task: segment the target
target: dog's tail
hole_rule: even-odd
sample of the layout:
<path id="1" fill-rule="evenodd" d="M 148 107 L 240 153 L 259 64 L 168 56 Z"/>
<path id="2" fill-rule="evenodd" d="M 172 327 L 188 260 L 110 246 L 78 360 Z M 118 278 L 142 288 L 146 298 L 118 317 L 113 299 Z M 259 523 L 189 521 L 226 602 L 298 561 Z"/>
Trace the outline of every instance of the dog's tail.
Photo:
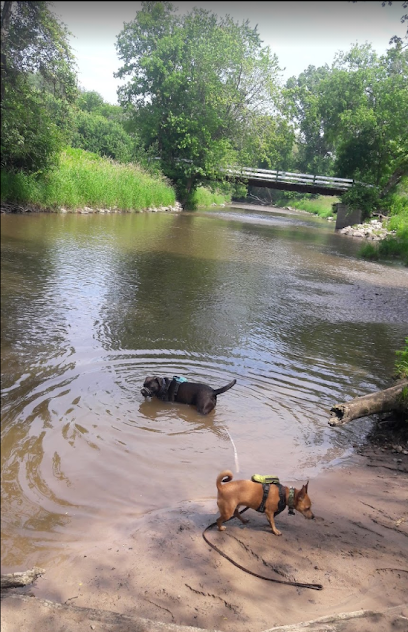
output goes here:
<path id="1" fill-rule="evenodd" d="M 224 482 L 228 482 L 232 480 L 233 479 L 233 475 L 231 471 L 229 470 L 225 470 L 219 474 L 216 480 L 216 485 L 218 490 L 221 490 L 223 481 Z M 225 481 L 223 480 L 226 479 Z"/>
<path id="2" fill-rule="evenodd" d="M 214 396 L 225 392 L 231 388 L 236 384 L 236 379 L 235 379 L 225 386 L 218 389 L 213 389 Z"/>

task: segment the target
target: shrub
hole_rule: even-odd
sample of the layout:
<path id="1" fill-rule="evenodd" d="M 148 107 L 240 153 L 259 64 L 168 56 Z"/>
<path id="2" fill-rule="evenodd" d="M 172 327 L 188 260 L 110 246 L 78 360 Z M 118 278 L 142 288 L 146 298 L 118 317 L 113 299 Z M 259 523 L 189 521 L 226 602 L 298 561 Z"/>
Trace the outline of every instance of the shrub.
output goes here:
<path id="1" fill-rule="evenodd" d="M 342 195 L 342 202 L 347 205 L 351 209 L 357 209 L 362 211 L 362 220 L 369 218 L 374 210 L 378 209 L 380 205 L 379 191 L 376 187 L 364 185 L 357 183 L 355 183 L 352 188 Z"/>
<path id="2" fill-rule="evenodd" d="M 379 256 L 379 251 L 378 246 L 375 245 L 371 243 L 365 243 L 361 248 L 358 253 L 359 256 L 365 259 L 373 261 L 378 260 L 380 255 Z"/>
<path id="3" fill-rule="evenodd" d="M 401 350 L 396 351 L 397 359 L 395 364 L 396 376 L 401 379 L 408 377 L 408 336 L 405 340 L 405 347 Z"/>

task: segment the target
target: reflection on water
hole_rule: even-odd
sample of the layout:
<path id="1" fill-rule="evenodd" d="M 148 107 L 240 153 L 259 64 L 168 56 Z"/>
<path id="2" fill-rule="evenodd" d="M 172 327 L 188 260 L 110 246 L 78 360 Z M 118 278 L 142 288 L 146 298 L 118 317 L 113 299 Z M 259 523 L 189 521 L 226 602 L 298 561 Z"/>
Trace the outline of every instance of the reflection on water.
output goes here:
<path id="1" fill-rule="evenodd" d="M 39 555 L 58 560 L 69 554 L 69 543 L 85 537 L 84 526 L 95 520 L 133 521 L 135 516 L 189 499 L 215 496 L 215 476 L 226 467 L 249 477 L 256 470 L 277 473 L 283 480 L 294 481 L 313 476 L 347 456 L 365 423 L 336 430 L 327 427 L 329 408 L 336 402 L 388 385 L 395 358 L 406 334 L 407 271 L 357 260 L 358 242 L 336 235 L 331 224 L 304 215 L 231 208 L 178 214 L 2 216 L 2 532 L 3 562 L 6 567 L 37 564 Z M 154 374 L 164 376 L 181 375 L 217 387 L 236 377 L 235 388 L 219 396 L 216 409 L 205 418 L 192 407 L 146 400 L 139 393 L 145 377 Z M 157 495 L 157 486 L 166 484 L 166 493 Z"/>

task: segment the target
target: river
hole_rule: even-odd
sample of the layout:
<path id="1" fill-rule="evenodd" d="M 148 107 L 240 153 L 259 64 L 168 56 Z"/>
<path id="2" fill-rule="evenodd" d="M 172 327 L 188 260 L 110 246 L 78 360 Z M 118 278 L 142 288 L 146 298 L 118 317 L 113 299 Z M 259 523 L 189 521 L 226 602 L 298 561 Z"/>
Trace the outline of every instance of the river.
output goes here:
<path id="1" fill-rule="evenodd" d="M 408 273 L 401 267 L 363 261 L 356 256 L 361 241 L 336 234 L 333 224 L 310 215 L 276 209 L 216 207 L 188 213 L 1 215 L 2 271 L 2 567 L 13 570 L 62 562 L 70 553 L 70 545 L 90 536 L 94 524 L 120 524 L 124 530 L 134 527 L 138 517 L 190 499 L 215 498 L 215 477 L 225 467 L 245 478 L 254 473 L 277 474 L 286 483 L 313 479 L 324 469 L 345 465 L 370 424 L 366 419 L 335 430 L 327 425 L 331 405 L 390 385 L 397 349 L 401 349 L 408 330 Z M 236 386 L 218 397 L 216 409 L 204 418 L 191 406 L 145 400 L 140 393 L 146 375 L 183 376 L 218 388 L 236 377 Z"/>

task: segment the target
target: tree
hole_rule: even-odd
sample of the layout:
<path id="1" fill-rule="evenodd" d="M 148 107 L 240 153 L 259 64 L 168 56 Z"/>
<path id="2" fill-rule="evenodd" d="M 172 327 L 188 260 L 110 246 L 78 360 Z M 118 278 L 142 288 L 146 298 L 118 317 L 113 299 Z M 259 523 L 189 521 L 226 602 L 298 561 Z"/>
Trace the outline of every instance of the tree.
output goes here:
<path id="1" fill-rule="evenodd" d="M 27 1 L 13 1 L 7 0 L 3 3 L 1 17 L 1 62 L 2 98 L 6 87 L 22 75 L 39 72 L 46 81 L 53 85 L 55 94 L 73 97 L 76 92 L 76 78 L 73 69 L 74 59 L 68 43 L 68 32 L 65 26 L 59 23 L 55 16 L 50 12 L 46 2 L 37 0 Z"/>
<path id="2" fill-rule="evenodd" d="M 120 162 L 130 162 L 134 154 L 134 140 L 129 136 L 118 122 L 110 120 L 102 116 L 84 111 L 78 110 L 73 117 L 73 131 L 71 139 L 71 146 L 75 148 L 79 148 L 108 157 Z"/>
<path id="3" fill-rule="evenodd" d="M 132 23 L 127 24 L 119 36 L 117 45 L 118 53 L 124 64 L 116 75 L 121 78 L 130 77 L 129 82 L 118 91 L 120 103 L 131 113 L 146 146 L 155 145 L 164 173 L 176 183 L 180 201 L 187 205 L 193 191 L 200 183 L 219 174 L 220 167 L 239 160 L 240 152 L 244 151 L 250 128 L 259 115 L 272 114 L 277 88 L 278 61 L 267 47 L 263 47 L 256 28 L 250 28 L 248 22 L 237 24 L 228 16 L 220 18 L 206 10 L 195 8 L 183 18 L 178 17 L 173 6 L 167 2 L 144 2 Z"/>
<path id="4" fill-rule="evenodd" d="M 368 207 L 372 207 L 381 191 L 391 183 L 395 184 L 408 170 L 408 52 L 399 45 L 389 49 L 385 55 L 379 57 L 368 43 L 362 46 L 355 45 L 347 52 L 338 53 L 332 66 L 320 68 L 309 67 L 297 80 L 293 78 L 288 81 L 285 92 L 289 110 L 294 117 L 298 130 L 299 158 L 297 164 L 307 172 L 324 174 L 356 179 L 374 187 L 371 191 L 367 189 L 353 190 L 343 198 L 351 202 L 351 195 L 359 195 L 359 204 L 365 195 Z"/>
<path id="5" fill-rule="evenodd" d="M 297 78 L 293 77 L 288 80 L 284 92 L 284 97 L 289 115 L 294 122 L 297 130 L 297 147 L 296 168 L 304 173 L 324 175 L 334 175 L 333 170 L 334 159 L 332 142 L 328 139 L 326 115 L 321 106 L 321 101 L 323 81 L 330 75 L 330 70 L 327 64 L 318 68 L 311 65 Z"/>
<path id="6" fill-rule="evenodd" d="M 382 189 L 386 184 L 393 173 L 407 161 L 408 149 L 408 51 L 404 51 L 399 45 L 388 50 L 384 56 L 378 57 L 369 44 L 360 47 L 355 45 L 348 53 L 338 54 L 333 65 L 332 72 L 323 85 L 321 107 L 327 114 L 327 126 L 329 138 L 333 139 L 336 155 L 336 169 L 339 175 L 358 179 Z"/>
<path id="7" fill-rule="evenodd" d="M 104 101 L 102 96 L 98 92 L 94 91 L 89 91 L 80 89 L 76 102 L 77 107 L 81 110 L 89 113 L 93 112 L 99 114 L 101 109 L 104 105 Z"/>
<path id="8" fill-rule="evenodd" d="M 73 58 L 68 42 L 68 33 L 66 29 L 49 10 L 46 2 L 36 1 L 27 2 L 23 1 L 15 2 L 5 1 L 2 6 L 1 19 L 1 96 L 2 136 L 1 140 L 2 166 L 8 169 L 21 169 L 32 172 L 40 171 L 54 162 L 60 146 L 64 139 L 64 127 L 54 120 L 54 115 L 59 112 L 61 121 L 67 117 L 67 106 L 74 100 L 76 93 L 76 78 Z M 60 112 L 65 108 L 65 115 Z"/>

